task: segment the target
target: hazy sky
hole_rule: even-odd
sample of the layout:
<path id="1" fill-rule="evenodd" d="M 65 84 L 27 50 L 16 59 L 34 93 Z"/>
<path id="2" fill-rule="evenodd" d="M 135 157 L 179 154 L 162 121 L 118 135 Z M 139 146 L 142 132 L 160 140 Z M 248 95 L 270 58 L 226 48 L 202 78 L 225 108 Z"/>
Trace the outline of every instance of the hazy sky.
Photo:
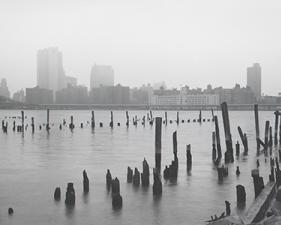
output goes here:
<path id="1" fill-rule="evenodd" d="M 65 74 L 78 77 L 78 83 L 89 86 L 91 66 L 95 63 L 112 65 L 115 71 L 115 79 L 117 83 L 133 86 L 164 80 L 169 87 L 178 87 L 186 84 L 192 87 L 204 87 L 210 83 L 214 86 L 233 87 L 236 82 L 246 86 L 246 67 L 257 61 L 262 65 L 262 88 L 264 93 L 271 94 L 276 94 L 281 91 L 281 0 L 137 0 L 8 0 L 0 0 L 0 78 L 5 77 L 12 92 L 24 87 L 31 87 L 36 85 L 36 53 L 38 49 L 56 45 L 63 53 Z"/>

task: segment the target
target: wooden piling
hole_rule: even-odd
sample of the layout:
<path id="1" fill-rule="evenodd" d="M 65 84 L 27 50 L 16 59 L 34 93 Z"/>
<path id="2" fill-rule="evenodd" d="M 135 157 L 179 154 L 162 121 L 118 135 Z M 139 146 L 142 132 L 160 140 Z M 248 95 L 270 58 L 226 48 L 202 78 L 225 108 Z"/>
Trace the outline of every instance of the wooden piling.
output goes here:
<path id="1" fill-rule="evenodd" d="M 24 132 L 24 118 L 25 120 L 24 115 L 24 111 L 21 111 L 21 115 L 22 123 L 21 128 L 21 132 Z"/>
<path id="2" fill-rule="evenodd" d="M 220 134 L 219 129 L 218 120 L 217 116 L 214 116 L 215 124 L 216 141 L 217 146 L 218 160 L 221 160 L 222 156 L 221 150 L 220 139 Z"/>
<path id="3" fill-rule="evenodd" d="M 154 184 L 153 182 L 153 195 L 156 196 L 161 196 L 162 194 L 162 183 L 160 178 L 160 174 L 156 170 L 155 168 L 153 171 Z"/>
<path id="4" fill-rule="evenodd" d="M 108 192 L 111 188 L 112 182 L 112 177 L 109 169 L 107 169 L 106 180 L 106 185 Z"/>
<path id="5" fill-rule="evenodd" d="M 83 189 L 84 193 L 88 193 L 89 191 L 89 180 L 86 172 L 84 169 L 83 174 Z"/>
<path id="6" fill-rule="evenodd" d="M 217 156 L 216 155 L 216 136 L 215 132 L 212 132 L 212 160 L 215 161 Z"/>
<path id="7" fill-rule="evenodd" d="M 240 154 L 240 146 L 239 141 L 237 141 L 236 146 L 236 156 L 239 156 Z"/>
<path id="8" fill-rule="evenodd" d="M 127 110 L 126 113 L 126 126 L 129 127 L 129 115 Z"/>
<path id="9" fill-rule="evenodd" d="M 221 105 L 222 115 L 224 127 L 225 135 L 226 148 L 225 161 L 227 163 L 232 162 L 234 161 L 233 152 L 232 139 L 231 135 L 230 126 L 228 110 L 227 103 L 225 102 L 224 101 Z"/>
<path id="10" fill-rule="evenodd" d="M 167 111 L 166 113 L 165 111 L 165 125 L 169 124 L 168 123 Z"/>
<path id="11" fill-rule="evenodd" d="M 141 182 L 143 187 L 145 187 L 149 186 L 150 181 L 149 180 L 150 173 L 149 172 L 149 166 L 145 158 L 144 157 L 143 164 L 143 172 L 141 174 Z"/>
<path id="12" fill-rule="evenodd" d="M 256 135 L 257 148 L 257 152 L 259 155 L 260 145 L 260 137 L 259 122 L 259 117 L 258 108 L 258 104 L 255 104 L 254 107 L 255 123 Z"/>
<path id="13" fill-rule="evenodd" d="M 95 115 L 93 110 L 91 113 L 92 114 L 91 119 L 91 128 L 94 129 L 95 127 Z"/>
<path id="14" fill-rule="evenodd" d="M 236 187 L 237 203 L 237 204 L 241 204 L 245 205 L 246 201 L 246 194 L 245 187 L 241 185 L 237 185 Z"/>
<path id="15" fill-rule="evenodd" d="M 277 145 L 278 143 L 278 127 L 279 123 L 278 125 L 279 121 L 279 111 L 275 111 L 274 115 L 275 113 L 275 122 L 274 137 L 274 144 Z"/>
<path id="16" fill-rule="evenodd" d="M 179 112 L 177 112 L 177 117 L 176 122 L 178 126 L 179 124 Z"/>
<path id="17" fill-rule="evenodd" d="M 111 110 L 111 116 L 110 127 L 113 128 L 113 123 L 114 125 L 113 120 L 113 112 Z"/>
<path id="18" fill-rule="evenodd" d="M 269 121 L 266 121 L 265 128 L 265 137 L 264 141 L 265 147 L 265 152 L 266 154 L 269 144 L 269 139 L 268 141 L 269 136 L 268 138 L 269 133 L 269 129 L 270 123 Z"/>
<path id="19" fill-rule="evenodd" d="M 75 125 L 74 127 L 73 118 L 73 116 L 70 117 L 71 123 L 70 121 L 69 127 L 71 130 L 74 129 Z"/>
<path id="20" fill-rule="evenodd" d="M 34 117 L 31 117 L 31 121 L 32 133 L 34 133 L 35 128 L 34 121 Z"/>
<path id="21" fill-rule="evenodd" d="M 264 185 L 263 178 L 259 176 L 259 172 L 258 169 L 253 169 L 251 173 L 253 178 L 254 184 L 255 198 L 259 195 L 264 187 Z"/>
<path id="22" fill-rule="evenodd" d="M 67 206 L 74 206 L 75 204 L 75 193 L 73 185 L 73 183 L 68 183 L 67 190 L 66 194 L 65 203 Z"/>
<path id="23" fill-rule="evenodd" d="M 47 109 L 47 117 L 46 130 L 48 131 L 50 129 L 49 122 L 49 109 Z"/>
<path id="24" fill-rule="evenodd" d="M 127 167 L 127 181 L 128 183 L 132 183 L 133 179 L 133 170 L 129 167 Z"/>
<path id="25" fill-rule="evenodd" d="M 160 117 L 156 117 L 155 134 L 155 164 L 156 172 L 161 173 L 161 146 L 162 128 L 162 118 Z"/>
<path id="26" fill-rule="evenodd" d="M 191 149 L 191 145 L 189 144 L 190 145 L 186 145 L 186 151 L 187 165 L 187 171 L 191 170 L 192 166 L 192 160 Z"/>

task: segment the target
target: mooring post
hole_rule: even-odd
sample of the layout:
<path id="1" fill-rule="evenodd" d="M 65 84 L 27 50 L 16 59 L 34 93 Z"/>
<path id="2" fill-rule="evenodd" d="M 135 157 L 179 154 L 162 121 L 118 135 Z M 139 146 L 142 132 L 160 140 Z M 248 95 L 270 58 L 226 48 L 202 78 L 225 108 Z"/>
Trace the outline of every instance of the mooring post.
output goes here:
<path id="1" fill-rule="evenodd" d="M 275 113 L 275 123 L 274 138 L 274 144 L 277 145 L 278 143 L 278 127 L 279 123 L 278 125 L 279 121 L 279 111 L 275 111 L 274 115 Z"/>
<path id="2" fill-rule="evenodd" d="M 92 113 L 91 120 L 91 128 L 94 129 L 95 127 L 95 118 L 94 111 L 90 112 Z"/>
<path id="3" fill-rule="evenodd" d="M 225 135 L 226 148 L 227 148 L 225 155 L 225 162 L 227 163 L 232 162 L 234 161 L 233 152 L 232 139 L 230 130 L 230 126 L 228 110 L 227 103 L 225 102 L 224 101 L 221 105 L 222 114 L 224 127 Z"/>
<path id="4" fill-rule="evenodd" d="M 34 117 L 31 117 L 31 121 L 32 133 L 34 133 L 35 128 L 34 121 Z"/>
<path id="5" fill-rule="evenodd" d="M 216 141 L 217 145 L 218 159 L 220 160 L 222 157 L 221 149 L 220 140 L 220 134 L 219 129 L 218 120 L 217 116 L 214 116 L 215 124 L 215 125 Z"/>
<path id="6" fill-rule="evenodd" d="M 111 116 L 110 127 L 113 128 L 113 112 L 111 110 Z"/>
<path id="7" fill-rule="evenodd" d="M 259 118 L 258 109 L 258 104 L 255 104 L 254 107 L 255 123 L 256 134 L 257 150 L 258 155 L 259 153 L 260 147 L 260 143 L 259 139 L 260 139 L 259 122 Z"/>
<path id="8" fill-rule="evenodd" d="M 162 118 L 160 117 L 156 117 L 155 134 L 155 161 L 156 171 L 159 175 L 161 172 L 161 145 L 162 127 Z"/>

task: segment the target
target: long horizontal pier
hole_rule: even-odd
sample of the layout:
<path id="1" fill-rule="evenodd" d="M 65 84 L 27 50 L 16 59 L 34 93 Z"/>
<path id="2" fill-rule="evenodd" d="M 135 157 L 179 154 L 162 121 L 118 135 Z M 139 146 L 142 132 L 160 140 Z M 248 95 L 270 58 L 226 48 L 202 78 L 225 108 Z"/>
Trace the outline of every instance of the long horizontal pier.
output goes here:
<path id="1" fill-rule="evenodd" d="M 32 104 L 16 103 L 0 103 L 0 109 L 14 109 L 37 110 L 44 110 L 48 109 L 53 110 L 89 110 L 93 109 L 98 110 L 179 110 L 177 111 L 184 110 L 184 111 L 191 110 L 220 110 L 220 105 L 161 105 L 156 105 L 134 104 L 122 104 L 124 105 L 118 104 L 44 104 L 36 105 Z M 254 104 L 228 104 L 228 110 L 233 111 L 250 111 L 254 109 Z M 259 104 L 259 111 L 272 111 L 281 110 L 281 104 Z"/>

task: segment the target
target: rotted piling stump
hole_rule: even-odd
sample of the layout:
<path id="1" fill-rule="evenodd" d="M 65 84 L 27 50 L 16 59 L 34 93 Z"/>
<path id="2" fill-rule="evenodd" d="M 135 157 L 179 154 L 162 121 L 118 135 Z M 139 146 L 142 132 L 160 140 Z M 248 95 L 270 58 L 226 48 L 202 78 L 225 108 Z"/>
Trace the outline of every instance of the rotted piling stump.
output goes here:
<path id="1" fill-rule="evenodd" d="M 112 177 L 109 169 L 107 169 L 106 180 L 107 191 L 108 190 L 112 189 L 111 188 L 112 182 Z"/>
<path id="2" fill-rule="evenodd" d="M 145 187 L 149 186 L 149 175 L 150 177 L 149 170 L 149 166 L 146 160 L 147 159 L 144 159 L 143 164 L 143 172 L 141 174 L 141 178 L 142 186 Z"/>
<path id="3" fill-rule="evenodd" d="M 56 201 L 60 201 L 61 197 L 61 191 L 60 187 L 57 187 L 55 190 L 54 194 L 54 198 Z"/>
<path id="4" fill-rule="evenodd" d="M 133 181 L 133 171 L 129 166 L 127 169 L 127 181 L 128 183 L 132 183 Z"/>
<path id="5" fill-rule="evenodd" d="M 84 193 L 88 193 L 89 191 L 89 180 L 86 172 L 84 169 L 83 174 L 83 189 Z"/>
<path id="6" fill-rule="evenodd" d="M 68 183 L 67 190 L 66 194 L 65 203 L 67 206 L 74 206 L 75 204 L 75 193 L 73 183 Z"/>
<path id="7" fill-rule="evenodd" d="M 240 205 L 244 205 L 246 202 L 246 194 L 245 187 L 241 185 L 237 185 L 236 187 L 237 203 L 238 204 Z"/>
<path id="8" fill-rule="evenodd" d="M 188 171 L 191 170 L 192 166 L 192 160 L 191 149 L 191 145 L 190 144 L 186 146 L 186 153 L 187 165 L 187 169 Z"/>
<path id="9" fill-rule="evenodd" d="M 120 183 L 117 177 L 113 180 L 112 181 L 112 206 L 114 209 L 118 209 L 122 207 L 123 201 L 122 196 L 120 194 Z"/>
<path id="10" fill-rule="evenodd" d="M 255 197 L 256 198 L 260 193 L 264 187 L 264 185 L 263 178 L 259 176 L 259 171 L 257 169 L 253 169 L 251 173 L 253 178 L 254 183 Z"/>
<path id="11" fill-rule="evenodd" d="M 137 187 L 140 185 L 140 173 L 137 168 L 135 168 L 133 178 L 133 185 Z"/>

